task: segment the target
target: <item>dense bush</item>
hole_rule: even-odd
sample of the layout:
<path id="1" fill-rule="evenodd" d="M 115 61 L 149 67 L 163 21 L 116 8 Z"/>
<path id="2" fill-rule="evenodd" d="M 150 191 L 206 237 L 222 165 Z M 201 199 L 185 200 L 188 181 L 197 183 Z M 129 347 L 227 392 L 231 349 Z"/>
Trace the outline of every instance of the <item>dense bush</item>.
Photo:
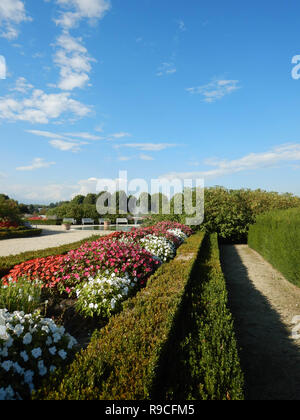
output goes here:
<path id="1" fill-rule="evenodd" d="M 187 241 L 178 251 L 178 256 L 168 264 L 162 265 L 152 277 L 148 280 L 147 287 L 137 294 L 137 296 L 125 302 L 123 311 L 118 315 L 112 318 L 106 327 L 94 335 L 88 348 L 76 356 L 75 360 L 65 372 L 61 372 L 53 377 L 51 383 L 37 394 L 36 399 L 114 399 L 119 400 L 124 399 L 133 400 L 151 398 L 156 375 L 161 354 L 165 346 L 176 318 L 188 283 L 194 266 L 197 260 L 203 238 L 203 232 L 190 237 Z"/>
<path id="2" fill-rule="evenodd" d="M 267 213 L 258 217 L 255 225 L 251 226 L 248 240 L 249 246 L 258 252 L 277 269 L 291 282 L 300 288 L 300 209 L 290 209 Z"/>
<path id="3" fill-rule="evenodd" d="M 200 260 L 196 266 L 183 301 L 181 310 L 161 362 L 161 369 L 156 382 L 154 397 L 163 400 L 170 399 L 179 400 L 236 400 L 243 399 L 243 374 L 241 370 L 233 324 L 232 316 L 228 308 L 228 299 L 225 281 L 220 264 L 217 235 L 206 236 L 201 251 Z"/>
<path id="4" fill-rule="evenodd" d="M 63 221 L 62 220 L 62 219 L 51 220 L 45 219 L 33 218 L 28 219 L 28 221 L 33 225 L 39 225 L 50 226 L 54 226 L 61 225 Z"/>
<path id="5" fill-rule="evenodd" d="M 32 229 L 23 227 L 20 227 L 16 228 L 7 228 L 9 229 L 4 228 L 0 229 L 0 240 L 6 239 L 19 238 L 35 237 L 41 235 L 42 231 L 41 229 Z"/>
<path id="6" fill-rule="evenodd" d="M 8 222 L 13 226 L 17 226 L 21 223 L 21 219 L 20 218 L 21 214 L 16 201 L 10 199 L 6 196 L 1 194 L 0 197 L 0 222 Z"/>
<path id="7" fill-rule="evenodd" d="M 286 209 L 296 207 L 300 207 L 300 198 L 291 194 L 279 194 L 275 192 L 268 192 L 260 190 L 252 190 L 246 189 L 232 190 L 221 187 L 204 188 L 204 221 L 201 226 L 193 226 L 193 229 L 200 229 L 209 233 L 218 233 L 220 241 L 235 243 L 246 243 L 249 227 L 254 224 L 257 216 L 274 209 Z M 170 220 L 185 224 L 186 218 L 192 216 L 186 212 L 185 207 L 182 214 L 175 214 L 174 197 L 171 201 L 171 215 L 165 215 L 161 214 L 155 215 L 150 215 L 144 222 L 145 227 L 161 222 Z M 192 194 L 193 206 L 196 206 L 196 196 L 195 191 Z"/>

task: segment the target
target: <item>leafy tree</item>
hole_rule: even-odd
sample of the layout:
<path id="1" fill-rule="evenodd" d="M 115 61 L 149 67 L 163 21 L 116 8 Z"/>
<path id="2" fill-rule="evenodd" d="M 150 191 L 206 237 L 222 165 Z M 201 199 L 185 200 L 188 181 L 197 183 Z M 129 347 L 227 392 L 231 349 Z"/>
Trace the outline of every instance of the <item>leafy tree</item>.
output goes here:
<path id="1" fill-rule="evenodd" d="M 84 199 L 82 203 L 82 204 L 87 205 L 95 205 L 97 200 L 97 194 L 93 194 L 91 193 L 87 195 Z M 80 202 L 79 204 L 81 204 Z"/>
<path id="2" fill-rule="evenodd" d="M 0 221 L 8 221 L 14 223 L 20 224 L 21 222 L 21 216 L 19 208 L 17 202 L 11 199 L 6 199 L 5 196 L 1 195 L 0 198 Z"/>

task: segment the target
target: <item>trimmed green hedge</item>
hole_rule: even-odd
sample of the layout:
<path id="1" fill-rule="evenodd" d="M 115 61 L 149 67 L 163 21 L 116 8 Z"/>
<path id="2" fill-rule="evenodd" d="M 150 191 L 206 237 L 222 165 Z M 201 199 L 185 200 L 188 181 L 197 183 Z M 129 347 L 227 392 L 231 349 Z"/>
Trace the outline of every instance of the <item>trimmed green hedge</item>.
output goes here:
<path id="1" fill-rule="evenodd" d="M 109 400 L 138 400 L 151 398 L 152 390 L 159 367 L 159 361 L 180 307 L 184 294 L 199 253 L 204 235 L 199 233 L 189 238 L 186 243 L 179 248 L 177 257 L 168 264 L 163 264 L 148 281 L 147 286 L 133 298 L 125 302 L 123 310 L 120 314 L 112 318 L 106 327 L 95 333 L 88 348 L 80 353 L 65 373 L 54 375 L 49 386 L 38 392 L 35 399 L 64 400 L 90 400 L 94 399 Z"/>
<path id="2" fill-rule="evenodd" d="M 133 298 L 124 303 L 123 311 L 111 319 L 106 327 L 94 334 L 88 348 L 77 355 L 74 361 L 65 372 L 60 371 L 53 375 L 49 382 L 35 395 L 33 399 L 60 400 L 134 400 L 175 398 L 190 399 L 243 399 L 242 386 L 243 382 L 237 352 L 231 317 L 226 305 L 227 297 L 224 278 L 221 271 L 218 252 L 217 237 L 207 239 L 203 248 L 204 234 L 201 232 L 189 238 L 185 244 L 180 247 L 176 258 L 169 263 L 162 266 L 149 280 L 146 287 Z M 184 361 L 178 358 L 182 344 L 184 342 Z M 184 392 L 176 393 L 178 386 L 184 388 Z M 177 380 L 186 381 L 180 385 Z M 184 374 L 181 369 L 184 362 Z"/>
<path id="3" fill-rule="evenodd" d="M 244 384 L 244 377 L 241 369 L 231 312 L 228 308 L 228 298 L 225 280 L 220 264 L 217 234 L 212 235 L 206 235 L 201 252 L 200 260 L 196 266 L 186 294 L 182 303 L 181 312 L 169 341 L 164 357 L 161 361 L 162 368 L 157 379 L 155 398 L 167 400 L 244 400 L 243 388 Z"/>
<path id="4" fill-rule="evenodd" d="M 249 233 L 248 242 L 249 246 L 258 252 L 293 284 L 300 287 L 300 209 L 290 209 L 288 210 L 283 210 L 267 213 L 258 217 L 256 224 L 251 227 Z"/>
<path id="5" fill-rule="evenodd" d="M 53 226 L 61 225 L 63 221 L 61 220 L 63 219 L 51 220 L 44 220 L 40 219 L 42 220 L 27 220 L 30 224 L 34 226 L 34 225 L 38 225 Z"/>
<path id="6" fill-rule="evenodd" d="M 49 256 L 63 255 L 74 249 L 78 248 L 85 243 L 95 241 L 101 237 L 98 235 L 95 235 L 83 240 L 69 244 L 64 245 L 57 247 L 49 248 L 42 250 L 25 252 L 20 254 L 9 256 L 4 257 L 0 257 L 0 278 L 8 274 L 15 266 L 27 261 L 29 261 L 38 258 L 45 258 Z"/>
<path id="7" fill-rule="evenodd" d="M 35 237 L 41 235 L 42 231 L 42 229 L 8 229 L 6 230 L 0 230 L 0 240 L 16 238 L 20 238 Z"/>

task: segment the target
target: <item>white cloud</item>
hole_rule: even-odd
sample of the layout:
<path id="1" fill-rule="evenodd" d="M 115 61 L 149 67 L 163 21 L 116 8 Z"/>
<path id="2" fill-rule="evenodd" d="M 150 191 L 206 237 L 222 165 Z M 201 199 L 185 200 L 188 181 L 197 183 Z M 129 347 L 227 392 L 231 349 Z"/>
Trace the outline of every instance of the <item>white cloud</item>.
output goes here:
<path id="1" fill-rule="evenodd" d="M 0 57 L 0 79 L 4 80 L 5 78 L 6 80 L 6 63 L 5 56 L 4 58 L 1 54 Z"/>
<path id="2" fill-rule="evenodd" d="M 138 157 L 142 160 L 147 161 L 153 161 L 154 159 L 153 157 L 145 154 L 142 154 Z"/>
<path id="3" fill-rule="evenodd" d="M 130 144 L 119 145 L 113 146 L 117 149 L 122 148 L 122 147 L 135 149 L 143 151 L 151 151 L 156 152 L 164 150 L 175 146 L 175 144 L 159 143 L 161 144 L 151 143 L 128 143 Z"/>
<path id="4" fill-rule="evenodd" d="M 32 20 L 26 13 L 24 2 L 20 0 L 0 0 L 0 25 L 2 30 L 0 36 L 10 40 L 17 38 L 19 33 L 18 32 L 17 26 L 23 22 Z"/>
<path id="5" fill-rule="evenodd" d="M 207 178 L 214 178 L 249 170 L 256 170 L 290 162 L 300 161 L 300 144 L 289 144 L 278 146 L 267 152 L 263 153 L 251 153 L 239 159 L 228 161 L 229 160 L 209 159 L 205 160 L 204 164 L 215 167 L 213 169 L 205 171 L 189 172 L 174 172 L 161 176 L 161 178 L 173 179 L 176 178 L 184 179 Z"/>
<path id="6" fill-rule="evenodd" d="M 208 84 L 202 86 L 194 87 L 186 89 L 188 93 L 202 95 L 203 101 L 208 103 L 212 103 L 220 99 L 236 90 L 240 89 L 239 82 L 238 80 L 225 80 L 219 79 L 221 80 L 216 80 Z"/>
<path id="7" fill-rule="evenodd" d="M 24 77 L 19 77 L 16 82 L 16 83 L 15 87 L 10 90 L 22 93 L 26 93 L 30 90 L 34 88 L 34 86 L 29 83 Z"/>
<path id="8" fill-rule="evenodd" d="M 49 166 L 55 165 L 55 162 L 47 162 L 42 158 L 35 158 L 32 163 L 31 165 L 27 166 L 17 167 L 16 170 L 19 171 L 32 171 L 37 169 L 46 168 L 51 167 Z"/>
<path id="9" fill-rule="evenodd" d="M 60 69 L 60 80 L 57 86 L 62 90 L 70 91 L 76 88 L 83 88 L 89 81 L 89 74 L 92 68 L 90 62 L 96 61 L 88 55 L 87 49 L 82 44 L 82 38 L 75 38 L 65 31 L 58 37 L 56 45 L 58 49 L 55 54 L 54 58 L 54 62 Z"/>
<path id="10" fill-rule="evenodd" d="M 32 123 L 47 124 L 51 120 L 57 119 L 64 114 L 71 114 L 77 117 L 84 117 L 90 112 L 90 108 L 79 102 L 71 98 L 69 93 L 51 94 L 47 94 L 41 90 L 34 89 L 30 97 L 19 100 L 10 96 L 0 97 L 0 120 L 2 119 L 14 121 L 26 121 Z"/>
<path id="11" fill-rule="evenodd" d="M 56 24 L 63 27 L 63 28 L 68 29 L 75 27 L 81 19 L 88 19 L 92 23 L 97 20 L 102 19 L 111 6 L 110 1 L 106 0 L 57 0 L 57 3 L 65 9 L 65 10 L 61 12 L 60 17 L 56 20 Z"/>
<path id="12" fill-rule="evenodd" d="M 70 142 L 62 140 L 56 140 L 54 139 L 49 142 L 50 146 L 51 145 L 55 148 L 65 152 L 65 151 L 78 152 L 81 150 L 81 147 L 79 146 L 84 145 L 89 143 L 82 142 L 78 143 L 74 142 Z"/>
<path id="13" fill-rule="evenodd" d="M 97 136 L 86 132 L 81 132 L 79 133 L 65 133 L 66 136 L 74 137 L 78 138 L 82 138 L 82 139 L 95 141 L 99 140 L 103 140 L 106 138 L 104 137 Z"/>
<path id="14" fill-rule="evenodd" d="M 120 133 L 115 133 L 107 136 L 107 138 L 119 139 L 127 137 L 131 137 L 131 134 L 126 132 L 118 132 Z"/>
<path id="15" fill-rule="evenodd" d="M 174 74 L 178 71 L 177 70 L 174 63 L 164 62 L 166 63 L 162 63 L 158 69 L 156 75 L 159 77 L 163 77 L 161 76 Z"/>
<path id="16" fill-rule="evenodd" d="M 181 32 L 185 32 L 186 30 L 186 26 L 184 21 L 183 20 L 179 20 L 178 22 L 177 20 L 178 27 Z"/>

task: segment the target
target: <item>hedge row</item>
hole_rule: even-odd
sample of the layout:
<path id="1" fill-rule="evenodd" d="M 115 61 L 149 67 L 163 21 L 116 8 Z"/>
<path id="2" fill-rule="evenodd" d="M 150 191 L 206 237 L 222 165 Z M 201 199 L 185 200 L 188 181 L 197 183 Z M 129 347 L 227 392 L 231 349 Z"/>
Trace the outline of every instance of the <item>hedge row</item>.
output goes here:
<path id="1" fill-rule="evenodd" d="M 157 382 L 155 397 L 166 400 L 240 400 L 244 399 L 243 387 L 244 379 L 240 364 L 232 316 L 228 308 L 228 298 L 225 281 L 220 264 L 217 234 L 206 235 L 201 252 L 201 258 L 197 265 L 182 304 L 182 309 L 168 344 L 164 359 L 160 362 L 162 367 Z"/>
<path id="2" fill-rule="evenodd" d="M 174 322 L 176 318 L 192 272 L 199 254 L 204 235 L 200 233 L 189 238 L 178 250 L 177 257 L 168 264 L 163 264 L 148 281 L 147 286 L 133 298 L 124 303 L 123 311 L 111 319 L 106 327 L 95 333 L 88 348 L 80 353 L 64 374 L 56 374 L 48 386 L 37 393 L 35 399 L 64 400 L 90 400 L 94 399 L 109 400 L 138 400 L 151 398 L 155 381 L 159 367 L 159 362 Z"/>
<path id="3" fill-rule="evenodd" d="M 146 288 L 124 304 L 123 312 L 111 319 L 104 329 L 95 333 L 88 348 L 80 353 L 66 371 L 57 373 L 46 386 L 35 395 L 35 399 L 64 400 L 85 400 L 100 399 L 104 400 L 185 399 L 243 399 L 243 380 L 238 357 L 231 315 L 227 308 L 227 296 L 224 278 L 220 267 L 217 240 L 216 236 L 204 238 L 204 233 L 199 233 L 189 238 L 179 250 L 176 258 L 168 264 L 164 264 L 149 280 Z"/>
<path id="4" fill-rule="evenodd" d="M 249 232 L 248 245 L 259 253 L 292 283 L 300 288 L 300 209 L 290 209 L 288 210 L 283 210 L 267 213 L 258 217 L 256 224 L 251 227 Z"/>
<path id="5" fill-rule="evenodd" d="M 32 225 L 39 225 L 54 226 L 61 225 L 63 221 L 62 219 L 50 220 L 44 220 L 40 219 L 42 220 L 26 220 Z"/>
<path id="6" fill-rule="evenodd" d="M 10 229 L 12 230 L 0 231 L 0 240 L 18 238 L 22 238 L 35 237 L 41 235 L 42 231 L 42 229 L 31 229 L 17 230 Z"/>
<path id="7" fill-rule="evenodd" d="M 50 248 L 42 250 L 25 252 L 15 255 L 3 257 L 0 257 L 0 278 L 8 274 L 15 266 L 27 261 L 29 261 L 38 258 L 45 258 L 49 256 L 63 255 L 74 249 L 78 248 L 85 243 L 95 241 L 101 237 L 98 235 L 94 235 L 86 239 L 80 241 L 69 244 L 64 245 L 57 247 Z"/>

